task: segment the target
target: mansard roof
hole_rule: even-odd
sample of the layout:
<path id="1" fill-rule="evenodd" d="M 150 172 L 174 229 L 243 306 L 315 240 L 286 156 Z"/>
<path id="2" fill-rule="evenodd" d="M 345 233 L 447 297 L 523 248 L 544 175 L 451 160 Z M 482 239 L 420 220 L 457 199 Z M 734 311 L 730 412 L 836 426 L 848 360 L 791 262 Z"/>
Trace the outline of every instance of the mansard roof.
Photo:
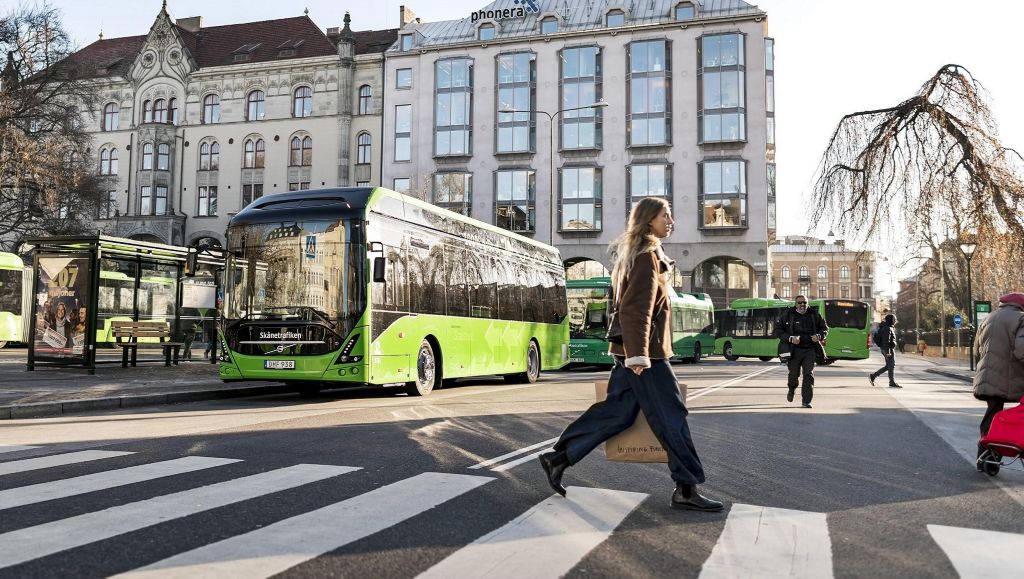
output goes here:
<path id="1" fill-rule="evenodd" d="M 398 28 L 381 30 L 354 32 L 355 40 L 355 54 L 383 53 L 397 40 Z"/>

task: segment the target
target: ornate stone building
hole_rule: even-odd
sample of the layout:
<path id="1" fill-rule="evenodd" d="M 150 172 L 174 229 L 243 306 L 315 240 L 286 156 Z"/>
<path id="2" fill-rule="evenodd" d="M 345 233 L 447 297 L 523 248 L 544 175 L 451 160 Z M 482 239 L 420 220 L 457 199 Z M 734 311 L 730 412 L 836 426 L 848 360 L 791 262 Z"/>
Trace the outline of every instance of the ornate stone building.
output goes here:
<path id="1" fill-rule="evenodd" d="M 845 246 L 843 240 L 826 241 L 810 237 L 793 235 L 785 237 L 770 247 L 772 268 L 772 294 L 784 299 L 792 299 L 801 294 L 813 299 L 822 298 L 851 299 L 867 302 L 877 309 L 875 298 L 875 252 L 854 250 Z"/>
<path id="2" fill-rule="evenodd" d="M 164 5 L 147 35 L 98 40 L 71 56 L 94 71 L 100 96 L 99 109 L 85 121 L 94 133 L 94 145 L 87 153 L 94 159 L 99 173 L 107 177 L 109 202 L 97 215 L 97 228 L 114 235 L 174 244 L 221 243 L 229 217 L 255 198 L 277 192 L 303 188 L 380 184 L 383 51 L 396 39 L 396 30 L 353 32 L 346 13 L 343 27 L 322 30 L 307 16 L 203 28 L 201 16 L 172 20 Z"/>

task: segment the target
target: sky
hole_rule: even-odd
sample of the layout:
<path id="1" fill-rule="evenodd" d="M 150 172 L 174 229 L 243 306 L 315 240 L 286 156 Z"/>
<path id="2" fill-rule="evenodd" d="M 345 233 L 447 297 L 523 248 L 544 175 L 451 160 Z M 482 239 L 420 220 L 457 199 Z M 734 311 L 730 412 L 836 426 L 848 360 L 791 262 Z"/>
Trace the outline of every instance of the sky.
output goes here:
<path id="1" fill-rule="evenodd" d="M 953 63 L 965 66 L 990 93 L 990 102 L 1004 145 L 1024 151 L 1024 115 L 1012 108 L 1012 102 L 1024 102 L 1024 74 L 1020 74 L 1020 47 L 1013 41 L 1024 21 L 1024 2 L 1017 0 L 863 0 L 842 2 L 834 0 L 763 0 L 755 4 L 767 13 L 768 35 L 775 38 L 777 203 L 778 235 L 810 233 L 823 238 L 828 231 L 809 229 L 807 204 L 820 158 L 836 125 L 844 114 L 894 105 L 908 98 L 943 65 Z M 168 0 L 168 11 L 173 19 L 202 15 L 204 27 L 301 15 L 304 8 L 321 28 L 341 26 L 346 9 L 351 13 L 354 31 L 397 27 L 399 7 L 403 2 L 425 22 L 462 18 L 490 3 L 483 0 L 448 0 L 418 3 L 414 0 L 382 0 L 366 4 L 321 0 L 301 2 Z M 146 34 L 161 7 L 161 0 L 134 0 L 132 10 L 125 10 L 124 0 L 50 0 L 50 4 L 63 10 L 65 26 L 80 47 L 95 41 L 101 29 L 105 38 Z M 880 283 L 909 275 L 910 267 L 890 273 L 883 262 L 877 277 Z"/>

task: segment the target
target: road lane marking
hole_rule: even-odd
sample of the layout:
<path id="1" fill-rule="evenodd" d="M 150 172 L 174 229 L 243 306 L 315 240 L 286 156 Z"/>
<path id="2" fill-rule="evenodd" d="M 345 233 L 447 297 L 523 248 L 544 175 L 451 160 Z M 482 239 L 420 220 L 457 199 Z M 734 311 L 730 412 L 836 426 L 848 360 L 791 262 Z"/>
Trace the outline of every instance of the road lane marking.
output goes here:
<path id="1" fill-rule="evenodd" d="M 992 579 L 1020 577 L 1020 553 L 1024 551 L 1024 535 L 1020 534 L 936 525 L 927 525 L 928 532 L 946 555 L 959 575 L 963 579 Z"/>
<path id="2" fill-rule="evenodd" d="M 552 446 L 541 449 L 541 450 L 504 464 L 490 469 L 494 472 L 504 472 L 518 465 L 529 461 L 540 456 L 542 454 L 553 450 L 553 446 Z"/>
<path id="3" fill-rule="evenodd" d="M 769 366 L 769 367 L 717 384 L 701 389 L 695 393 L 687 396 L 686 400 L 689 401 L 736 384 L 746 380 L 777 369 L 781 366 Z"/>
<path id="4" fill-rule="evenodd" d="M 117 487 L 200 470 L 242 461 L 235 459 L 231 459 L 191 456 L 177 459 L 96 473 L 67 479 L 4 490 L 0 490 L 0 510 L 28 505 Z"/>
<path id="5" fill-rule="evenodd" d="M 34 449 L 39 447 L 33 446 L 7 445 L 0 444 L 0 454 L 5 453 L 16 452 L 24 450 Z"/>
<path id="6" fill-rule="evenodd" d="M 4 475 L 85 462 L 134 454 L 134 452 L 89 450 L 13 461 L 0 463 L 0 475 Z"/>
<path id="7" fill-rule="evenodd" d="M 481 462 L 469 467 L 469 469 L 478 469 L 491 466 L 504 460 L 541 447 L 551 445 L 559 439 L 556 437 L 551 439 L 535 444 L 507 453 L 498 457 Z"/>
<path id="8" fill-rule="evenodd" d="M 360 469 L 355 467 L 307 464 L 293 466 L 128 504 L 22 529 L 0 535 L 0 569 L 8 567 L 190 515 L 308 484 Z"/>
<path id="9" fill-rule="evenodd" d="M 314 511 L 280 521 L 266 527 L 177 555 L 116 577 L 127 578 L 159 577 L 163 579 L 178 577 L 190 579 L 194 577 L 268 577 L 395 525 L 494 480 L 490 477 L 437 473 L 424 473 Z"/>
<path id="10" fill-rule="evenodd" d="M 572 486 L 564 498 L 554 495 L 533 507 L 509 523 L 491 532 L 456 552 L 419 576 L 419 579 L 446 579 L 454 577 L 522 578 L 557 578 L 568 572 L 591 551 L 608 538 L 614 530 L 648 495 L 639 493 Z"/>
<path id="11" fill-rule="evenodd" d="M 731 508 L 724 528 L 708 559 L 704 562 L 699 579 L 709 579 L 771 576 L 776 577 L 820 579 L 833 577 L 832 553 L 826 514 L 742 504 L 734 504 Z"/>

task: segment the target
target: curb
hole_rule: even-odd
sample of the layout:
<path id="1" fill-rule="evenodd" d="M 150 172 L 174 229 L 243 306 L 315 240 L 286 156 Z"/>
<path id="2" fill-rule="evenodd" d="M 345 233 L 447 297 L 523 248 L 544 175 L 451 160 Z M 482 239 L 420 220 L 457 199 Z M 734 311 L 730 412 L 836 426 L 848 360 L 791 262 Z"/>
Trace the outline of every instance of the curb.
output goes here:
<path id="1" fill-rule="evenodd" d="M 956 373 L 949 371 L 944 370 L 940 368 L 926 368 L 925 372 L 936 374 L 957 379 L 968 383 L 972 383 L 973 379 L 969 377 Z"/>
<path id="2" fill-rule="evenodd" d="M 267 385 L 238 388 L 195 391 L 182 391 L 163 394 L 149 394 L 126 396 L 22 404 L 0 405 L 0 420 L 12 419 L 51 417 L 75 413 L 102 410 L 122 409 L 244 397 L 274 394 L 294 393 L 300 391 L 295 386 Z"/>

